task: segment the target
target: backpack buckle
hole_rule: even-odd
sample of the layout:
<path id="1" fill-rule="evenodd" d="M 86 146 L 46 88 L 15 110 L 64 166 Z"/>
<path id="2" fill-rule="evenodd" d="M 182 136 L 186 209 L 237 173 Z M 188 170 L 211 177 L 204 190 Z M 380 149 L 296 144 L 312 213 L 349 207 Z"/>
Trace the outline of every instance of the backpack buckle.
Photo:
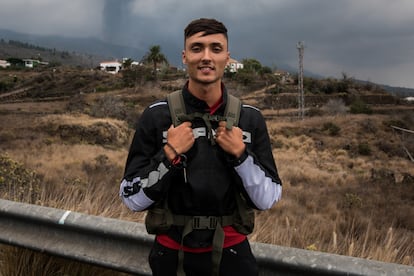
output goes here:
<path id="1" fill-rule="evenodd" d="M 192 228 L 195 229 L 199 230 L 202 229 L 208 229 L 212 230 L 216 229 L 216 227 L 219 221 L 218 217 L 212 216 L 194 216 L 192 220 Z"/>

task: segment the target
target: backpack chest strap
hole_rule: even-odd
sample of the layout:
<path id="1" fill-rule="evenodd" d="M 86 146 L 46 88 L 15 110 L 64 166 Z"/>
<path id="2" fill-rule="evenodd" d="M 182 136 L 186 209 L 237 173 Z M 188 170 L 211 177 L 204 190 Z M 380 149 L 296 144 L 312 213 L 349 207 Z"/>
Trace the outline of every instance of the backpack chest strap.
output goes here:
<path id="1" fill-rule="evenodd" d="M 211 145 L 215 145 L 216 144 L 213 133 L 212 124 L 211 122 L 227 121 L 227 118 L 223 116 L 217 115 L 212 115 L 208 113 L 203 113 L 195 112 L 197 113 L 186 114 L 180 115 L 182 116 L 177 116 L 177 120 L 180 122 L 188 121 L 192 121 L 197 118 L 203 120 L 203 121 L 206 126 L 209 140 L 210 140 Z"/>
<path id="2" fill-rule="evenodd" d="M 186 226 L 191 227 L 192 230 L 197 230 L 206 229 L 215 230 L 218 224 L 222 226 L 226 226 L 234 224 L 234 216 L 193 216 L 177 215 L 173 214 L 172 217 L 173 221 L 173 225 L 180 226 Z"/>

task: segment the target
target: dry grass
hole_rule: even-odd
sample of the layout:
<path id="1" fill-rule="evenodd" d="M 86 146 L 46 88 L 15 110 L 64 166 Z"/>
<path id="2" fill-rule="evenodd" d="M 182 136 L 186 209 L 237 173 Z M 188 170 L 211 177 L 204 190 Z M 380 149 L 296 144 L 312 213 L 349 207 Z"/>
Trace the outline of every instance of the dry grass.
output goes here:
<path id="1" fill-rule="evenodd" d="M 86 264 L 81 264 L 78 262 L 73 262 L 57 257 L 51 257 L 45 254 L 39 253 L 34 254 L 32 251 L 26 249 L 4 246 L 0 248 L 1 265 L 0 276 L 29 276 L 74 275 L 85 276 L 90 275 L 111 276 L 116 275 L 120 276 L 128 274 L 118 272 Z"/>
<path id="2" fill-rule="evenodd" d="M 274 149 L 274 154 L 283 183 L 283 199 L 269 211 L 257 213 L 256 227 L 250 238 L 254 241 L 307 249 L 410 265 L 414 265 L 414 221 L 414 184 L 407 175 L 414 176 L 414 166 L 400 149 L 399 140 L 384 122 L 391 120 L 404 120 L 396 114 L 390 115 L 351 115 L 312 117 L 301 121 L 285 116 L 267 122 Z M 12 114 L 0 114 L 0 149 L 2 154 L 7 153 L 10 159 L 20 162 L 24 167 L 36 172 L 41 184 L 37 204 L 91 214 L 142 222 L 145 213 L 132 213 L 124 207 L 118 197 L 118 190 L 132 132 L 120 121 L 109 119 L 98 119 L 83 115 L 53 114 L 30 114 L 15 109 Z M 111 124 L 116 134 L 111 143 L 96 144 L 80 139 L 85 132 L 74 132 L 74 139 L 67 140 L 58 126 L 67 125 L 89 128 L 98 123 Z M 7 249 L 12 253 L 3 254 L 2 262 L 23 263 L 34 267 L 38 265 L 34 256 L 22 256 L 19 260 L 9 259 L 14 252 Z M 323 127 L 326 122 L 340 127 L 339 133 L 330 133 Z M 369 148 L 370 153 L 365 156 L 358 146 L 364 142 Z M 0 270 L 0 275 L 17 275 L 5 270 Z M 267 110 L 265 115 L 280 112 Z M 97 135 L 106 135 L 98 130 Z M 60 266 L 53 262 L 54 269 Z M 143 94 L 147 101 L 150 96 Z M 385 147 L 380 141 L 387 142 Z"/>
<path id="3" fill-rule="evenodd" d="M 414 223 L 411 222 L 414 211 L 413 203 L 414 183 L 402 183 L 402 175 L 414 175 L 414 164 L 402 156 L 390 158 L 386 154 L 374 148 L 380 136 L 384 139 L 394 139 L 383 126 L 382 122 L 388 118 L 381 116 L 345 115 L 340 117 L 324 117 L 312 118 L 301 121 L 269 122 L 269 130 L 278 147 L 273 151 L 284 183 L 284 191 L 283 200 L 269 212 L 258 213 L 256 231 L 252 234 L 251 239 L 281 245 L 309 249 L 409 265 L 414 265 L 414 248 L 411 241 L 414 240 Z M 341 134 L 332 138 L 320 132 L 321 126 L 327 121 L 332 122 L 341 127 Z M 362 141 L 367 142 L 373 149 L 372 154 L 368 156 L 360 156 L 352 149 L 352 145 L 356 145 Z M 370 129 L 361 129 L 365 126 L 368 120 Z M 373 172 L 379 172 L 381 176 L 377 176 Z"/>

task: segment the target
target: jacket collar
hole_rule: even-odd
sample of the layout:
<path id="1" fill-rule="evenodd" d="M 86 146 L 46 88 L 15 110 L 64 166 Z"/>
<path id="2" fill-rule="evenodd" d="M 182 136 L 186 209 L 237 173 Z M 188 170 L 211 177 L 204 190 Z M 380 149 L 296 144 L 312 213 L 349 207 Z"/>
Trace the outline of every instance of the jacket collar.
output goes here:
<path id="1" fill-rule="evenodd" d="M 188 114 L 189 113 L 196 112 L 210 112 L 210 109 L 206 102 L 195 97 L 188 89 L 188 82 L 187 82 L 182 89 L 184 101 L 186 105 Z M 227 90 L 224 84 L 222 83 L 221 82 L 222 94 L 222 103 L 220 107 L 218 107 L 215 113 L 223 114 L 227 101 Z"/>

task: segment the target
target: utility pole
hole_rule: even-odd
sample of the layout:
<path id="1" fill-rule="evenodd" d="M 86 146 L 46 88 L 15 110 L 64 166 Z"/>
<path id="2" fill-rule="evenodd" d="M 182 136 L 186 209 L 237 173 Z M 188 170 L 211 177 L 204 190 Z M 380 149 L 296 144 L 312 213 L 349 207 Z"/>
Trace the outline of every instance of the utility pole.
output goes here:
<path id="1" fill-rule="evenodd" d="M 304 105 L 305 107 L 304 100 L 303 80 L 303 66 L 304 46 L 304 42 L 300 40 L 297 44 L 297 48 L 299 52 L 299 63 L 298 82 L 298 100 L 299 114 L 300 119 L 304 119 Z"/>

